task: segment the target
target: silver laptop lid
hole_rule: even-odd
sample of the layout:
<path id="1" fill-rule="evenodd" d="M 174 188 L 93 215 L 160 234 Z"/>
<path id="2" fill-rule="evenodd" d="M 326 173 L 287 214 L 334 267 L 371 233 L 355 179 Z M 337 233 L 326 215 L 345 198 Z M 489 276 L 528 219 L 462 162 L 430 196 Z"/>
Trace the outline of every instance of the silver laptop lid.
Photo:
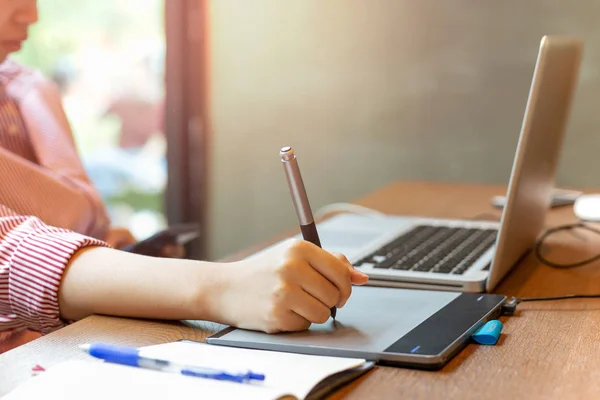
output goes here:
<path id="1" fill-rule="evenodd" d="M 507 202 L 502 215 L 495 256 L 490 271 L 486 286 L 487 291 L 492 291 L 502 279 L 528 250 L 532 248 L 544 225 L 546 214 L 550 204 L 552 190 L 554 186 L 557 165 L 574 93 L 577 85 L 580 65 L 583 49 L 582 39 L 572 37 L 546 36 L 542 38 L 526 108 L 507 193 Z"/>

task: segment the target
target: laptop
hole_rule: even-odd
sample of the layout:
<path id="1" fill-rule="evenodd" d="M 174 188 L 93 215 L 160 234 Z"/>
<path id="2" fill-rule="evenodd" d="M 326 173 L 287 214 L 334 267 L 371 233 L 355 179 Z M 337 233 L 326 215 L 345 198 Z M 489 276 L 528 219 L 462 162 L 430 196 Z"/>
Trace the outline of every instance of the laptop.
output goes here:
<path id="1" fill-rule="evenodd" d="M 550 205 L 559 155 L 575 89 L 577 84 L 584 43 L 578 37 L 544 36 L 541 41 L 509 182 L 505 205 L 500 221 L 455 220 L 393 215 L 377 216 L 347 213 L 338 215 L 317 224 L 322 246 L 326 250 L 344 254 L 354 266 L 370 277 L 369 285 L 468 292 L 490 292 L 534 245 L 543 228 L 547 211 Z"/>

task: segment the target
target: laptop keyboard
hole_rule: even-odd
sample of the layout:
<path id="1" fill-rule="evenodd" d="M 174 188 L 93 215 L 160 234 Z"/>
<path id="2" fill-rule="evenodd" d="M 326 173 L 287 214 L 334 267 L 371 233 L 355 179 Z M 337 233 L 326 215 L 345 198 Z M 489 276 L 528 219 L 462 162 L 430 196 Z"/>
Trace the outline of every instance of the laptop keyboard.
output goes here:
<path id="1" fill-rule="evenodd" d="M 358 267 L 363 266 L 367 263 L 372 264 L 374 268 L 452 274 L 460 275 L 470 268 L 495 242 L 497 234 L 497 229 L 468 228 L 424 225 L 419 225 L 404 233 L 354 265 Z"/>

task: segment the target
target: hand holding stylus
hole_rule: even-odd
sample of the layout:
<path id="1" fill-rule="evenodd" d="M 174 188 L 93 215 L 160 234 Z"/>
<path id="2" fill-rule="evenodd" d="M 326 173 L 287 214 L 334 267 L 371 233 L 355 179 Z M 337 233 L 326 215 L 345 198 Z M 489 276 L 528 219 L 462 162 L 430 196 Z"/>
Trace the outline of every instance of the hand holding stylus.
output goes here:
<path id="1" fill-rule="evenodd" d="M 298 331 L 308 329 L 312 323 L 326 323 L 332 315 L 331 309 L 340 308 L 346 304 L 352 292 L 352 285 L 362 285 L 368 281 L 368 276 L 355 269 L 343 255 L 331 253 L 321 249 L 316 229 L 305 194 L 299 196 L 292 194 L 305 240 L 291 239 L 246 259 L 228 264 L 227 267 L 215 269 L 215 278 L 211 280 L 210 287 L 217 296 L 210 296 L 210 292 L 200 294 L 210 298 L 208 314 L 209 320 L 250 330 L 258 330 L 270 333 Z M 288 176 L 291 191 L 304 190 L 296 163 L 290 170 L 293 176 Z"/>
<path id="2" fill-rule="evenodd" d="M 289 189 L 297 216 L 303 238 L 307 241 L 312 243 L 317 246 L 321 247 L 319 236 L 316 227 L 303 181 L 294 151 L 291 147 L 287 146 L 280 149 L 280 156 L 285 171 Z M 335 321 L 337 310 L 335 306 L 330 308 L 331 316 Z"/>
<path id="3" fill-rule="evenodd" d="M 294 151 L 291 147 L 287 146 L 280 149 L 280 155 L 286 176 L 289 189 L 297 216 L 303 238 L 318 247 L 322 247 L 320 241 L 313 215 L 298 164 Z M 337 310 L 335 306 L 330 308 L 331 317 L 335 320 Z M 349 264 L 348 260 L 344 258 L 345 262 Z"/>
<path id="4" fill-rule="evenodd" d="M 345 305 L 351 294 L 353 284 L 361 285 L 367 282 L 368 277 L 354 268 L 343 256 L 332 254 L 307 241 L 298 239 L 290 239 L 253 257 L 232 264 L 229 268 L 223 268 L 222 273 L 231 273 L 232 278 L 226 281 L 223 289 L 219 289 L 221 301 L 218 307 L 220 314 L 219 322 L 246 329 L 259 330 L 269 333 L 298 331 L 308 329 L 312 323 L 321 324 L 330 319 L 330 308 L 334 306 L 341 308 Z"/>

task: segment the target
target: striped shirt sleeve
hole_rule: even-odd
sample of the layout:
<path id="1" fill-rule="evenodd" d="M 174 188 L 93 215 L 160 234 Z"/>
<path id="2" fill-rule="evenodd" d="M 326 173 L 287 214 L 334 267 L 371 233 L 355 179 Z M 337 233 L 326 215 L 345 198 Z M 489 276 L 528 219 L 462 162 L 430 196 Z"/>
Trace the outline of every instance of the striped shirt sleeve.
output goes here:
<path id="1" fill-rule="evenodd" d="M 27 329 L 48 333 L 65 325 L 65 321 L 61 320 L 58 301 L 58 291 L 64 271 L 71 257 L 80 249 L 87 246 L 108 246 L 104 242 L 61 228 L 48 226 L 36 217 L 18 215 L 6 207 L 0 204 L 0 342 L 10 332 Z"/>

